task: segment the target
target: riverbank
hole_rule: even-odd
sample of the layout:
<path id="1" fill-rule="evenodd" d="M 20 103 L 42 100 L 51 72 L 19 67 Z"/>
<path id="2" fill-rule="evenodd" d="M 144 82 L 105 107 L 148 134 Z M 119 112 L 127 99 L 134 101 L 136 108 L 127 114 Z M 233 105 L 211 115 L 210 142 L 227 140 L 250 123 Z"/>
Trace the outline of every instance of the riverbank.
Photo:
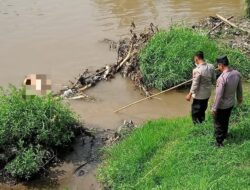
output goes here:
<path id="1" fill-rule="evenodd" d="M 140 89 L 146 96 L 150 96 L 152 89 L 164 90 L 189 80 L 192 76 L 192 70 L 195 65 L 190 63 L 193 56 L 197 51 L 204 51 L 206 63 L 214 63 L 216 59 L 219 55 L 228 55 L 231 67 L 238 70 L 246 80 L 250 79 L 250 70 L 249 68 L 250 62 L 248 58 L 250 50 L 250 41 L 247 41 L 250 33 L 250 27 L 246 24 L 250 21 L 242 18 L 240 23 L 235 24 L 228 20 L 233 19 L 233 15 L 227 19 L 217 14 L 216 17 L 211 17 L 204 19 L 197 24 L 191 27 L 183 24 L 173 24 L 167 29 L 160 29 L 152 23 L 141 32 L 135 32 L 136 26 L 132 21 L 130 28 L 130 38 L 124 37 L 117 42 L 107 39 L 103 40 L 113 49 L 117 50 L 117 62 L 98 69 L 94 72 L 91 72 L 87 69 L 76 78 L 76 80 L 61 90 L 61 96 L 67 99 L 81 99 L 88 96 L 83 93 L 88 89 L 95 86 L 101 81 L 109 81 L 115 78 L 115 75 L 119 72 L 124 78 L 128 78 L 132 80 L 136 88 Z M 241 44 L 244 40 L 244 45 Z"/>
<path id="2" fill-rule="evenodd" d="M 193 126 L 190 118 L 162 119 L 147 122 L 137 129 L 124 140 L 109 148 L 105 148 L 104 161 L 99 169 L 99 180 L 104 183 L 107 189 L 181 189 L 185 186 L 185 189 L 247 189 L 250 185 L 248 181 L 249 175 L 249 169 L 250 151 L 249 153 L 250 139 L 248 125 L 250 120 L 249 116 L 250 106 L 250 94 L 246 93 L 244 104 L 234 110 L 231 122 L 231 135 L 226 142 L 226 146 L 222 149 L 218 149 L 213 146 L 213 118 L 209 115 L 207 122 L 198 128 Z M 221 53 L 230 55 L 232 66 L 236 69 L 241 71 L 246 79 L 249 79 L 249 44 L 249 33 L 241 31 L 250 29 L 248 24 L 249 20 L 245 19 L 237 19 L 233 20 L 241 29 L 229 26 L 223 23 L 220 19 L 214 17 L 210 17 L 198 24 L 193 26 L 203 40 L 199 44 L 204 44 L 207 40 L 213 48 L 208 48 L 207 54 L 211 54 L 208 60 L 211 62 Z M 189 29 L 185 31 L 178 31 L 168 36 L 168 33 L 161 32 L 155 35 L 143 51 L 149 58 L 148 62 L 151 67 L 147 68 L 148 75 L 152 76 L 150 81 L 156 81 L 152 86 L 156 87 L 159 83 L 159 88 L 162 89 L 167 82 L 158 83 L 157 79 L 162 70 L 159 65 L 152 64 L 152 60 L 158 60 L 154 63 L 159 64 L 159 56 L 163 59 L 167 51 L 172 52 L 174 45 L 171 44 L 171 38 L 178 33 L 183 34 L 178 36 L 179 40 L 188 47 L 187 42 L 193 38 L 192 34 L 186 38 L 184 37 Z M 163 51 L 161 44 L 166 42 L 173 46 Z M 161 54 L 154 59 L 154 52 Z M 154 70 L 152 67 L 156 67 L 157 72 L 153 77 Z M 215 47 L 222 48 L 222 51 L 216 49 Z M 210 24 L 203 24 L 206 20 Z M 176 63 L 176 61 L 170 61 L 170 63 Z M 203 37 L 209 35 L 209 38 Z M 214 45 L 216 41 L 218 46 Z M 177 57 L 173 55 L 169 57 Z M 211 49 L 216 50 L 211 52 Z"/>
<path id="3" fill-rule="evenodd" d="M 130 110 L 126 110 L 126 113 L 113 117 L 115 115 L 110 114 L 117 106 L 122 105 L 132 100 L 141 98 L 138 92 L 134 91 L 134 86 L 121 78 L 117 77 L 113 82 L 98 85 L 97 89 L 88 92 L 93 93 L 95 97 L 99 95 L 95 103 L 89 103 L 76 101 L 72 101 L 73 109 L 79 113 L 82 113 L 82 117 L 83 119 L 87 118 L 87 122 L 92 124 L 86 126 L 95 128 L 102 127 L 109 129 L 118 127 L 124 118 L 134 119 L 138 122 L 142 122 L 149 118 L 154 119 L 161 117 L 175 117 L 178 115 L 186 115 L 188 112 L 189 104 L 185 102 L 183 92 L 171 92 L 170 94 L 162 96 L 140 105 L 140 108 L 135 108 Z M 61 187 L 81 187 L 89 178 L 88 174 L 95 170 L 96 165 L 91 163 L 84 166 L 79 172 L 72 174 L 72 171 L 78 167 L 80 163 L 74 161 L 77 160 L 81 160 L 84 165 L 85 160 L 81 159 L 90 153 L 85 154 L 82 150 L 76 153 L 71 153 L 76 156 L 64 162 L 63 168 L 60 166 L 58 176 L 63 180 L 59 180 L 59 184 L 53 184 L 56 186 L 51 186 L 51 189 L 55 189 Z M 48 190 L 50 181 L 44 181 L 44 184 L 39 181 L 30 187 L 40 189 L 47 188 Z M 78 150 L 82 149 L 82 144 L 77 141 Z M 184 107 L 180 112 L 179 108 L 180 106 Z M 77 174 L 83 174 L 84 178 Z M 94 174 L 91 179 L 95 179 Z M 102 146 L 99 146 L 100 149 Z"/>
<path id="4" fill-rule="evenodd" d="M 105 149 L 104 161 L 99 169 L 99 180 L 105 184 L 107 188 L 112 189 L 184 189 L 218 189 L 248 189 L 250 185 L 249 183 L 250 137 L 250 133 L 248 125 L 250 121 L 249 113 L 250 109 L 250 95 L 249 93 L 244 96 L 244 104 L 236 108 L 233 112 L 230 127 L 231 136 L 225 141 L 225 147 L 219 149 L 213 146 L 214 141 L 212 119 L 210 115 L 206 123 L 199 126 L 193 126 L 190 117 L 171 119 L 163 119 L 147 122 L 137 129 L 124 140 L 111 147 Z"/>

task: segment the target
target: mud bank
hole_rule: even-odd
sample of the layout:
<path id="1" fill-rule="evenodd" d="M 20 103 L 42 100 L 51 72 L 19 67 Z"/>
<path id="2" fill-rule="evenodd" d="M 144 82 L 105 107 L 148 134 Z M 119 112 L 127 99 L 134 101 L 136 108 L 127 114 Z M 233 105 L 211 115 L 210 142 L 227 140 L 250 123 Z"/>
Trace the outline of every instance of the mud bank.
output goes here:
<path id="1" fill-rule="evenodd" d="M 111 130 L 95 129 L 93 128 L 84 130 L 75 140 L 71 148 L 66 150 L 63 152 L 51 162 L 50 167 L 45 171 L 36 176 L 30 181 L 21 183 L 16 181 L 8 181 L 8 183 L 2 184 L 1 187 L 2 190 L 9 190 L 7 189 L 16 190 L 24 189 L 41 190 L 39 189 L 53 190 L 57 189 L 59 190 L 64 189 L 68 189 L 72 190 L 81 188 L 81 190 L 102 189 L 102 185 L 97 182 L 96 177 L 96 170 L 97 165 L 101 163 L 101 149 L 105 146 L 109 146 L 115 143 L 126 135 L 132 132 L 136 126 L 134 124 L 132 121 L 124 121 L 124 123 L 115 130 Z"/>

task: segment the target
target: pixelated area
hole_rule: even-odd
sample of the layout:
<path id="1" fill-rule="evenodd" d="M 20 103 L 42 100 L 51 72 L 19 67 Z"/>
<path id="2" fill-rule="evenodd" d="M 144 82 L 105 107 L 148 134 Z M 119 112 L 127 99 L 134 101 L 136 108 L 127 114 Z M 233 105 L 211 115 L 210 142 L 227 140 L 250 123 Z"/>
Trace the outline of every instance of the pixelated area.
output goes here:
<path id="1" fill-rule="evenodd" d="M 35 96 L 33 95 L 41 96 L 46 95 L 50 93 L 51 93 L 51 82 L 45 74 L 30 74 L 25 77 L 23 84 L 25 87 L 25 95 L 28 96 Z"/>

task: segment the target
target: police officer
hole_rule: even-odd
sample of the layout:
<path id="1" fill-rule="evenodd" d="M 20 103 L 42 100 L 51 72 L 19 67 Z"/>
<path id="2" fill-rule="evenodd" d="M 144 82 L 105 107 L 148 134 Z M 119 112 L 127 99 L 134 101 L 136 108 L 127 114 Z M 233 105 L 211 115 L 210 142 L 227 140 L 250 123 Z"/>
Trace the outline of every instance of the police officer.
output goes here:
<path id="1" fill-rule="evenodd" d="M 218 79 L 217 82 L 216 87 L 216 91 L 215 100 L 212 109 L 212 113 L 214 117 L 215 135 L 216 141 L 215 145 L 219 147 L 223 146 L 223 142 L 224 140 L 227 136 L 228 132 L 229 120 L 233 107 L 235 104 L 235 100 L 237 97 L 238 104 L 241 104 L 243 100 L 243 94 L 241 78 L 241 74 L 237 71 L 230 68 L 229 67 L 229 61 L 227 57 L 228 56 L 222 56 L 218 58 L 217 57 L 218 70 L 222 73 Z"/>
<path id="2" fill-rule="evenodd" d="M 201 50 L 195 54 L 194 59 L 195 63 L 197 67 L 193 70 L 193 79 L 191 88 L 189 93 L 186 97 L 186 101 L 190 101 L 193 96 L 192 111 L 192 119 L 194 124 L 198 124 L 203 122 L 204 120 L 205 122 L 205 113 L 208 106 L 208 101 L 211 95 L 212 87 L 216 80 L 216 76 L 213 64 L 209 64 L 204 61 L 204 54 Z"/>

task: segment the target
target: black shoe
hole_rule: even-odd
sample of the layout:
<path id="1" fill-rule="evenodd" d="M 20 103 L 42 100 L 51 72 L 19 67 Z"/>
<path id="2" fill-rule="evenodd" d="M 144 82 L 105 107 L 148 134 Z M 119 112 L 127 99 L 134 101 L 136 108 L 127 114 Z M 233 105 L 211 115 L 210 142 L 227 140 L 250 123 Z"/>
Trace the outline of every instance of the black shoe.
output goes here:
<path id="1" fill-rule="evenodd" d="M 226 136 L 226 139 L 233 139 L 235 137 L 230 133 L 229 132 Z"/>
<path id="2" fill-rule="evenodd" d="M 224 144 L 223 143 L 215 142 L 214 146 L 218 148 L 224 147 Z"/>

